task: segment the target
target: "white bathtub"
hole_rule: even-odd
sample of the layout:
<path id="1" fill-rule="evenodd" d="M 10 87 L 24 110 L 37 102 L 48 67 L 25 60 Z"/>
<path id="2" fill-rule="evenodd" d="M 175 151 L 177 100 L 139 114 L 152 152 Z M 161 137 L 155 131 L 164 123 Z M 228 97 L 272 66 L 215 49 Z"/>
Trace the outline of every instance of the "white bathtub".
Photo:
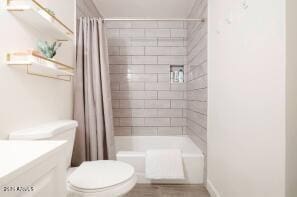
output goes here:
<path id="1" fill-rule="evenodd" d="M 136 171 L 138 179 L 138 183 L 167 183 L 190 184 L 203 184 L 204 162 L 204 156 L 199 148 L 193 143 L 191 139 L 186 136 L 122 136 L 115 137 L 115 141 L 117 153 L 117 160 L 123 161 L 133 165 Z M 151 149 L 169 149 L 171 148 L 177 148 L 182 150 L 183 161 L 186 178 L 184 181 L 180 181 L 156 180 L 152 181 L 145 178 L 145 154 L 146 150 Z"/>

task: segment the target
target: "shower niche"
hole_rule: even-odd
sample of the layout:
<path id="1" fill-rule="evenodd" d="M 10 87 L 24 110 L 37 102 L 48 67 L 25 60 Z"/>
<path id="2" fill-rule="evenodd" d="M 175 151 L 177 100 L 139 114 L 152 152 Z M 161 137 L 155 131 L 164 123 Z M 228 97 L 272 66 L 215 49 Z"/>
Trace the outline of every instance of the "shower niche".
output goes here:
<path id="1" fill-rule="evenodd" d="M 170 65 L 170 82 L 173 83 L 184 83 L 184 65 Z"/>

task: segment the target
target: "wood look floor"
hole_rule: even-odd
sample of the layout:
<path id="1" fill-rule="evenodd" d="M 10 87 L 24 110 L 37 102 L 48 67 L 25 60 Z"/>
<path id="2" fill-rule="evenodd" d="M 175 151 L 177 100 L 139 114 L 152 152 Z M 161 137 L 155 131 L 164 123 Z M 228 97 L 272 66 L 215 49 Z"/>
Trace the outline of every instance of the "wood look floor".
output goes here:
<path id="1" fill-rule="evenodd" d="M 154 185 L 148 184 L 138 184 L 124 197 L 210 197 L 210 196 L 207 191 L 203 185 L 158 185 L 152 184 Z"/>

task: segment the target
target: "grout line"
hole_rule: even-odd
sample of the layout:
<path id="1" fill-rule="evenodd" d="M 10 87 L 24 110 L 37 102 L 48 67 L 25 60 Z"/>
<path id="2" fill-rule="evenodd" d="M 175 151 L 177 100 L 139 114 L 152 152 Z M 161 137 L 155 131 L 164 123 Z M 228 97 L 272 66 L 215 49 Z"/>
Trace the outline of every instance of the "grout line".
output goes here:
<path id="1" fill-rule="evenodd" d="M 207 114 L 202 113 L 198 111 L 193 110 L 188 108 L 183 108 L 187 111 L 191 111 L 189 112 L 197 113 L 203 116 L 207 116 Z"/>
<path id="2" fill-rule="evenodd" d="M 192 48 L 188 51 L 188 55 L 203 41 L 203 39 L 206 39 L 207 41 L 207 32 L 206 34 L 201 36 L 198 40 L 197 43 L 194 44 Z M 203 49 L 207 48 L 207 46 L 205 47 L 201 49 Z M 199 52 L 201 51 L 200 49 Z M 207 43 L 205 44 L 207 45 Z"/>
<path id="3" fill-rule="evenodd" d="M 192 134 L 193 134 L 197 137 L 202 141 L 204 142 L 202 143 L 207 143 L 204 139 L 191 129 L 192 128 L 187 127 L 186 128 L 190 130 Z"/>

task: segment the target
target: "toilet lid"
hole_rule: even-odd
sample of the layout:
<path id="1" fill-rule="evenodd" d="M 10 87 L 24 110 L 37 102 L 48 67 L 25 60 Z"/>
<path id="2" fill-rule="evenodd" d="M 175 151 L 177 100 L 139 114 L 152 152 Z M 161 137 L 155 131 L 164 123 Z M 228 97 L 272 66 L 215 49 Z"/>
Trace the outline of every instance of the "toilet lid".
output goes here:
<path id="1" fill-rule="evenodd" d="M 123 162 L 118 161 L 106 160 L 101 160 L 99 161 L 83 162 L 70 176 L 68 179 L 68 183 L 77 188 L 85 190 L 93 190 L 110 187 L 124 182 L 133 177 L 134 173 L 134 168 L 130 165 Z"/>

